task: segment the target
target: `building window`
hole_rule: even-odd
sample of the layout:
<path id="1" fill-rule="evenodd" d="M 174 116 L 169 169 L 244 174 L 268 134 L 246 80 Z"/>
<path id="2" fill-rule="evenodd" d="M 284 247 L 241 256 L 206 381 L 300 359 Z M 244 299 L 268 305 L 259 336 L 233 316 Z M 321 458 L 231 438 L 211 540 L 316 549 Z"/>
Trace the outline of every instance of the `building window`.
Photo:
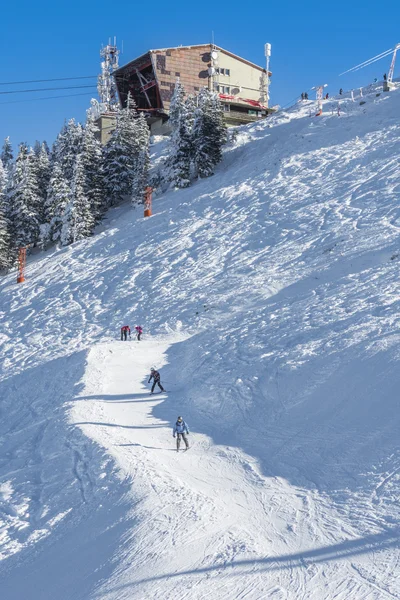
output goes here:
<path id="1" fill-rule="evenodd" d="M 199 87 L 194 87 L 194 91 L 199 91 Z"/>
<path id="2" fill-rule="evenodd" d="M 216 84 L 215 85 L 214 87 L 216 92 L 219 92 L 220 90 L 220 86 Z"/>
<path id="3" fill-rule="evenodd" d="M 224 112 L 230 112 L 230 105 L 228 104 L 224 104 Z"/>
<path id="4" fill-rule="evenodd" d="M 225 86 L 224 88 L 223 86 L 223 90 L 225 94 L 230 94 L 230 88 L 229 86 Z"/>
<path id="5" fill-rule="evenodd" d="M 180 77 L 180 72 L 175 72 L 175 76 Z"/>
<path id="6" fill-rule="evenodd" d="M 221 68 L 217 68 L 215 73 L 226 76 L 230 76 L 230 69 Z"/>

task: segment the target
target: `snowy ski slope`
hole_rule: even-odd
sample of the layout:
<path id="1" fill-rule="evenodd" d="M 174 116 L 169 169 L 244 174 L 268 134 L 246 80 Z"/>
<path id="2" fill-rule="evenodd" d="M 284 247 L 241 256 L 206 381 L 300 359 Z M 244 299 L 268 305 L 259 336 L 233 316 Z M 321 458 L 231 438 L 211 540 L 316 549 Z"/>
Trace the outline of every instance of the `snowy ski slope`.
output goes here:
<path id="1" fill-rule="evenodd" d="M 347 97 L 341 100 L 342 116 L 336 116 L 337 101 L 325 102 L 324 115 L 316 119 L 314 102 L 303 103 L 262 122 L 243 127 L 214 176 L 186 190 L 172 191 L 154 199 L 154 217 L 144 220 L 141 211 L 122 206 L 112 211 L 98 235 L 84 242 L 30 259 L 26 284 L 16 286 L 14 274 L 0 280 L 1 351 L 0 396 L 0 598 L 7 600 L 262 600 L 373 600 L 400 597 L 399 507 L 400 269 L 400 90 L 383 96 L 375 85 L 354 103 Z M 177 415 L 182 414 L 191 428 L 189 452 L 175 454 L 171 431 Z M 144 341 L 120 343 L 119 327 L 126 322 L 144 326 Z M 151 366 L 159 367 L 168 393 L 149 396 L 147 378 Z"/>

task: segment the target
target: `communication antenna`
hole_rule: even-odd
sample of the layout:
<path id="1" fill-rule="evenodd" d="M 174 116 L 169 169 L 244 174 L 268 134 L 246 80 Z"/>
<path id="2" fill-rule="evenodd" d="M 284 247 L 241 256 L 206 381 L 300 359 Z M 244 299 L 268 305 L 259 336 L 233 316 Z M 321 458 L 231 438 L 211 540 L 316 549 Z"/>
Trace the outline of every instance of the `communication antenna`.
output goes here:
<path id="1" fill-rule="evenodd" d="M 315 89 L 316 91 L 316 99 L 318 102 L 318 111 L 316 115 L 317 116 L 321 116 L 322 114 L 322 104 L 323 92 L 324 88 L 326 88 L 328 84 L 322 84 L 324 85 L 316 86 L 315 86 L 310 89 Z"/>
<path id="2" fill-rule="evenodd" d="M 269 68 L 271 52 L 271 44 L 266 42 L 265 47 L 266 66 L 265 85 L 265 94 L 266 96 L 264 101 L 267 108 L 268 108 L 269 104 L 269 87 L 270 83 L 269 74 Z"/>
<path id="3" fill-rule="evenodd" d="M 108 44 L 100 50 L 100 55 L 103 60 L 101 62 L 101 73 L 98 78 L 97 88 L 103 112 L 115 112 L 119 104 L 117 93 L 117 87 L 113 75 L 114 71 L 119 67 L 118 59 L 120 52 L 117 47 L 115 36 L 113 45 L 110 38 Z"/>
<path id="4" fill-rule="evenodd" d="M 211 65 L 208 70 L 209 76 L 211 80 L 211 91 L 215 92 L 219 91 L 219 70 L 218 66 L 219 62 L 219 54 L 214 43 L 214 32 L 212 32 L 211 56 Z"/>

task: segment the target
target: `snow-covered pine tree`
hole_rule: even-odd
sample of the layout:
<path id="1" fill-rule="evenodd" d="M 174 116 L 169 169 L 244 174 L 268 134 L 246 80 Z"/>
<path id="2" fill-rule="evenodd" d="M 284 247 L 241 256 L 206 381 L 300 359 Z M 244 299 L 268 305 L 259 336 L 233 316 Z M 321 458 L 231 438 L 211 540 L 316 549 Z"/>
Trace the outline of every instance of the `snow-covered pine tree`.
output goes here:
<path id="1" fill-rule="evenodd" d="M 47 190 L 49 183 L 51 173 L 50 160 L 44 144 L 40 144 L 37 142 L 32 152 L 30 152 L 29 157 L 31 161 L 32 168 L 37 181 L 37 183 L 39 198 L 38 208 L 37 210 L 40 224 L 45 222 L 45 205 L 47 197 Z"/>
<path id="2" fill-rule="evenodd" d="M 56 162 L 60 165 L 66 180 L 70 183 L 72 182 L 74 167 L 77 155 L 81 153 L 82 149 L 83 135 L 83 127 L 72 118 L 68 123 L 64 125 L 53 146 L 52 153 L 52 161 Z"/>
<path id="3" fill-rule="evenodd" d="M 8 192 L 8 196 L 7 200 L 9 208 L 9 216 L 12 243 L 16 248 L 37 243 L 39 235 L 39 230 L 38 207 L 40 203 L 37 180 L 29 153 L 26 144 L 20 144 L 19 151 L 16 161 L 12 184 Z"/>
<path id="4" fill-rule="evenodd" d="M 0 158 L 0 270 L 7 270 L 10 265 L 10 244 L 9 223 L 6 216 L 7 208 L 6 202 L 7 180 L 6 171 Z"/>
<path id="5" fill-rule="evenodd" d="M 75 216 L 73 230 L 73 241 L 77 241 L 83 238 L 91 235 L 94 227 L 94 219 L 91 208 L 90 201 L 86 193 L 86 183 L 85 170 L 82 155 L 80 154 L 76 157 L 71 188 L 71 199 L 73 203 L 73 212 Z"/>
<path id="6" fill-rule="evenodd" d="M 40 152 L 41 148 L 41 144 L 40 141 L 36 140 L 34 145 L 33 148 L 34 152 L 37 158 L 38 157 L 39 157 Z"/>
<path id="7" fill-rule="evenodd" d="M 173 183 L 176 187 L 182 188 L 190 186 L 190 178 L 192 154 L 192 145 L 190 124 L 188 121 L 188 107 L 184 99 L 185 93 L 184 89 L 181 83 L 177 81 L 171 102 L 169 120 L 172 130 L 169 142 L 169 150 L 166 163 L 168 176 L 168 180 Z"/>
<path id="8" fill-rule="evenodd" d="M 3 164 L 3 166 L 6 170 L 10 170 L 12 166 L 13 162 L 13 154 L 11 142 L 9 137 L 6 137 L 3 144 L 2 151 L 0 155 L 0 158 Z"/>
<path id="9" fill-rule="evenodd" d="M 135 164 L 138 153 L 136 137 L 136 128 L 135 124 L 137 117 L 137 112 L 134 103 L 129 94 L 126 107 L 119 109 L 116 116 L 116 127 L 111 136 L 104 150 L 104 171 L 105 183 L 107 194 L 107 202 L 108 206 L 114 205 L 129 197 L 131 197 L 135 172 Z"/>
<path id="10" fill-rule="evenodd" d="M 100 221 L 107 209 L 106 200 L 106 195 L 104 189 L 103 166 L 103 156 L 101 143 L 97 136 L 98 128 L 93 118 L 88 114 L 87 122 L 84 128 L 84 133 L 82 147 L 82 161 L 85 174 L 85 189 L 90 205 L 94 221 L 96 223 Z"/>
<path id="11" fill-rule="evenodd" d="M 203 178 L 214 174 L 215 166 L 222 160 L 222 147 L 226 140 L 226 134 L 223 122 L 223 115 L 217 95 L 204 88 L 199 92 L 198 99 L 198 105 L 195 114 L 195 118 L 193 128 L 193 140 L 195 151 L 194 161 L 196 170 L 199 177 Z"/>
<path id="12" fill-rule="evenodd" d="M 71 190 L 63 175 L 61 167 L 58 163 L 54 163 L 52 170 L 49 184 L 47 190 L 47 196 L 44 209 L 44 222 L 40 228 L 40 246 L 45 249 L 54 242 L 60 241 L 61 237 L 61 230 L 63 225 L 63 221 L 67 206 L 71 199 Z"/>
<path id="13" fill-rule="evenodd" d="M 180 118 L 181 113 L 183 109 L 185 101 L 185 92 L 184 88 L 179 79 L 178 79 L 175 84 L 174 92 L 172 96 L 169 111 L 169 123 L 173 130 L 179 126 Z"/>
<path id="14" fill-rule="evenodd" d="M 150 131 L 143 113 L 140 114 L 135 123 L 136 133 L 137 155 L 135 159 L 132 192 L 132 203 L 139 204 L 144 202 L 145 189 L 148 184 L 149 178 L 149 173 L 150 159 L 149 155 L 150 135 Z"/>

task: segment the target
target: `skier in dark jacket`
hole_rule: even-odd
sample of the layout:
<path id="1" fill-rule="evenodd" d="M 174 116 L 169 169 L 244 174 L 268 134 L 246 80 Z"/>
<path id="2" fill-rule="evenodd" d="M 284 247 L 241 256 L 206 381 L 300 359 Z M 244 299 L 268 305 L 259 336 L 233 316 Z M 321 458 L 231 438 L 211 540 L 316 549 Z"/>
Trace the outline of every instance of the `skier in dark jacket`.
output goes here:
<path id="1" fill-rule="evenodd" d="M 148 382 L 149 384 L 153 378 L 153 384 L 151 390 L 151 395 L 152 393 L 153 395 L 156 384 L 157 384 L 161 391 L 165 393 L 165 390 L 161 384 L 160 381 L 160 375 L 158 371 L 157 371 L 152 367 Z"/>
<path id="2" fill-rule="evenodd" d="M 186 436 L 189 435 L 189 430 L 187 425 L 180 415 L 173 429 L 173 438 L 177 437 L 177 452 L 179 452 L 181 438 L 183 439 L 186 447 L 186 450 L 189 449 L 189 443 Z"/>
<path id="3" fill-rule="evenodd" d="M 128 325 L 124 325 L 126 326 L 121 327 L 121 341 L 125 340 L 126 342 L 127 338 L 128 333 L 130 338 L 131 334 L 131 331 L 129 326 Z"/>

